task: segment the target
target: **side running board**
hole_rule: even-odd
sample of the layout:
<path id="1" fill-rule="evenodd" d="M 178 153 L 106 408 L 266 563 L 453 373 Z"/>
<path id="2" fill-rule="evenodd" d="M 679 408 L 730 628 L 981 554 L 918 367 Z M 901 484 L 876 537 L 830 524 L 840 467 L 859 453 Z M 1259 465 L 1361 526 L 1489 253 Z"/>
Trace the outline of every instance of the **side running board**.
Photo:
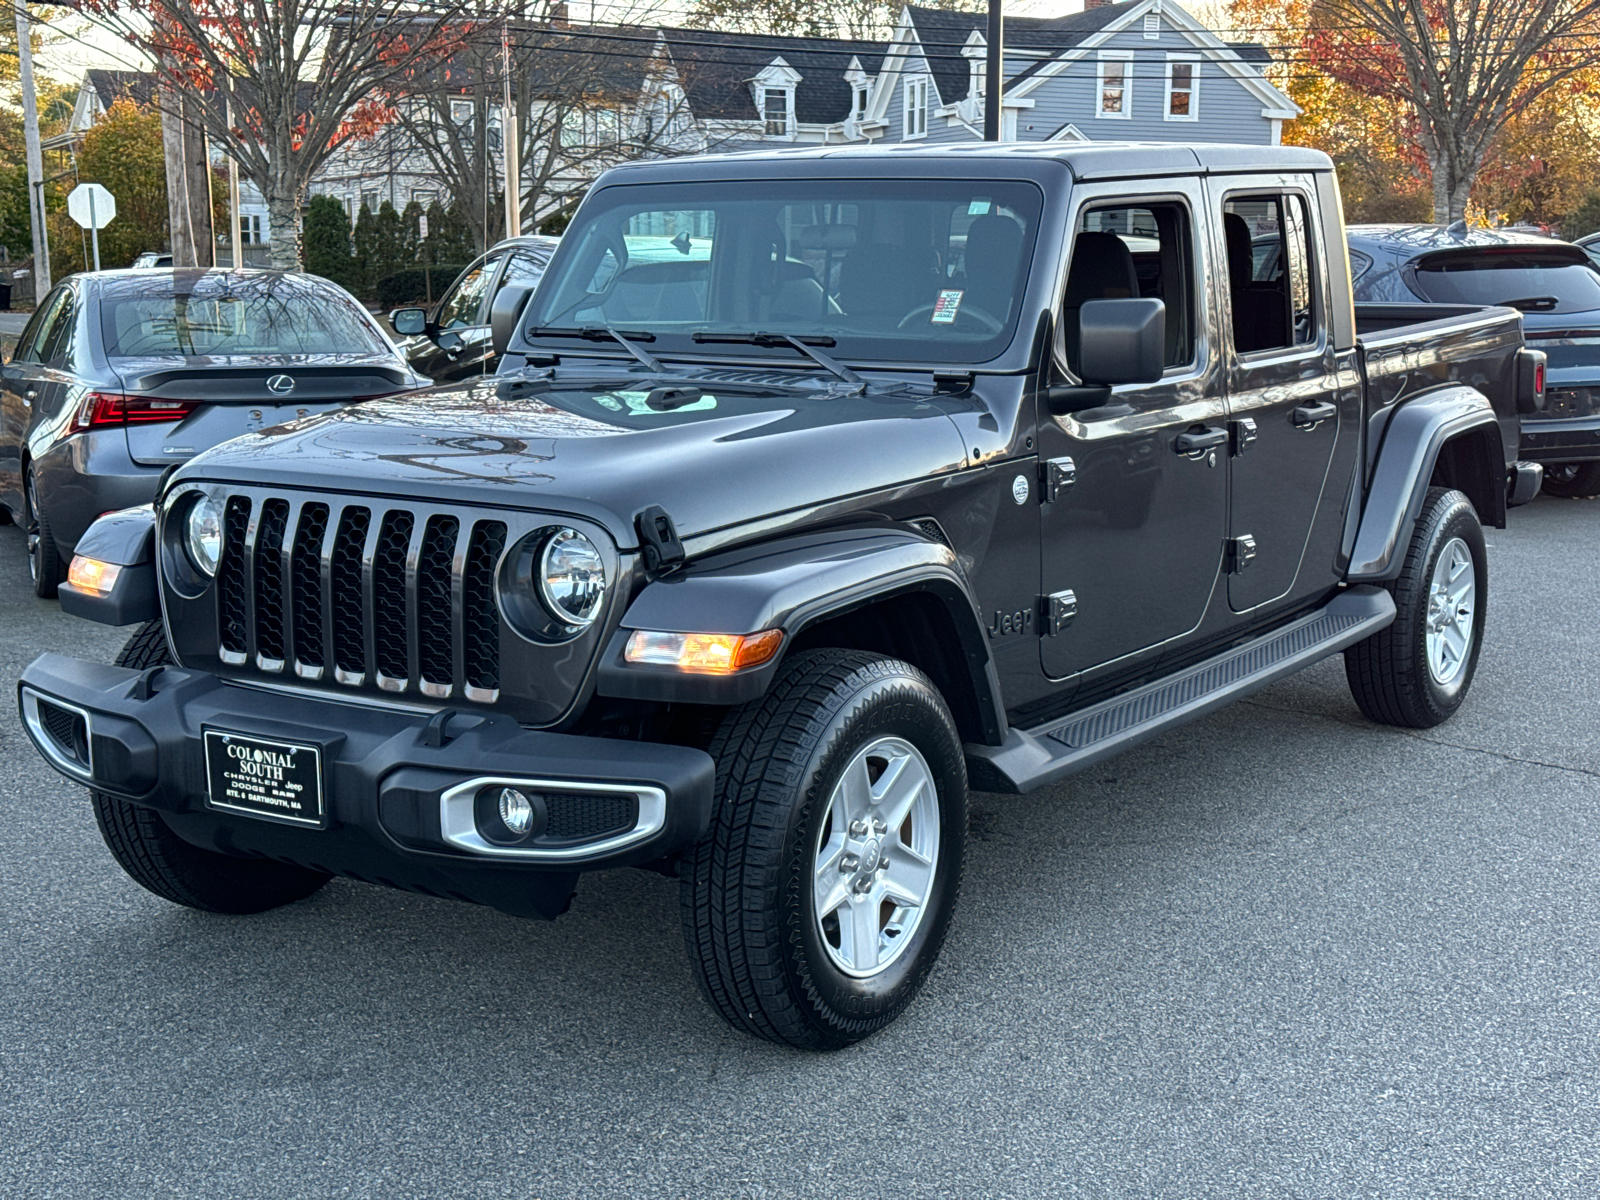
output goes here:
<path id="1" fill-rule="evenodd" d="M 1324 607 L 1174 675 L 1158 680 L 1030 730 L 1011 729 L 1003 746 L 966 746 L 971 786 L 980 790 L 1021 794 L 1054 783 L 1174 727 L 1202 717 L 1361 640 L 1389 625 L 1395 617 L 1394 600 L 1388 591 L 1371 585 L 1345 589 Z"/>

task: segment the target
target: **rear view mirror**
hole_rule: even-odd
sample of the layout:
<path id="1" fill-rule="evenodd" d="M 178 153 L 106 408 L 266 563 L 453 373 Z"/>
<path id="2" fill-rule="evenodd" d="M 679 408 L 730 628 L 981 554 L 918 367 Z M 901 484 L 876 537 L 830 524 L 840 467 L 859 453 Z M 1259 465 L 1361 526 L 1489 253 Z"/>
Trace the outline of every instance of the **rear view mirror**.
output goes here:
<path id="1" fill-rule="evenodd" d="M 1083 303 L 1080 312 L 1079 373 L 1086 384 L 1105 386 L 1159 381 L 1165 369 L 1165 312 L 1162 300 L 1146 298 L 1089 300 Z"/>
<path id="2" fill-rule="evenodd" d="M 403 337 L 423 335 L 427 332 L 428 318 L 427 310 L 419 307 L 393 309 L 389 315 L 389 323 L 396 334 Z"/>
<path id="3" fill-rule="evenodd" d="M 508 285 L 501 288 L 495 296 L 491 306 L 490 319 L 491 339 L 493 351 L 496 356 L 503 355 L 512 343 L 515 335 L 517 322 L 533 292 L 533 288 L 513 285 Z"/>

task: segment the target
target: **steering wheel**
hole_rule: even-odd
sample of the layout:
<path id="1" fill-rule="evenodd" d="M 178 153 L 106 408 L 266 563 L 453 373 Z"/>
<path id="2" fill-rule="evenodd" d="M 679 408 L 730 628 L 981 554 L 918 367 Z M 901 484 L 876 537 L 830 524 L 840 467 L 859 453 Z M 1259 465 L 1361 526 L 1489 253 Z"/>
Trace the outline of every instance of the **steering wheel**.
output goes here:
<path id="1" fill-rule="evenodd" d="M 998 333 L 1004 329 L 1004 322 L 985 310 L 977 306 L 968 305 L 959 307 L 952 325 L 959 323 L 962 319 L 970 316 L 980 324 L 986 326 L 989 333 Z M 917 307 L 905 315 L 897 325 L 897 329 L 905 329 L 918 317 L 933 313 L 937 305 L 930 303 Z"/>

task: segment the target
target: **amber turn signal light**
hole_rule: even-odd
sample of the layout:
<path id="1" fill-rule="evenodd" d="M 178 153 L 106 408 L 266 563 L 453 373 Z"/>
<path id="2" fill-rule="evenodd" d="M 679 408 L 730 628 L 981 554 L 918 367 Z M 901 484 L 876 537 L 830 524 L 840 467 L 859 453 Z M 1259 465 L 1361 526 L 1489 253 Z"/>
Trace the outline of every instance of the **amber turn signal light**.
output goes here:
<path id="1" fill-rule="evenodd" d="M 79 590 L 103 596 L 109 594 L 114 587 L 121 571 L 120 565 L 78 555 L 73 558 L 68 570 L 68 583 Z"/>
<path id="2" fill-rule="evenodd" d="M 782 643 L 783 633 L 778 628 L 747 635 L 634 631 L 629 638 L 624 657 L 628 663 L 671 666 L 686 672 L 717 674 L 729 674 L 766 663 L 774 657 Z"/>

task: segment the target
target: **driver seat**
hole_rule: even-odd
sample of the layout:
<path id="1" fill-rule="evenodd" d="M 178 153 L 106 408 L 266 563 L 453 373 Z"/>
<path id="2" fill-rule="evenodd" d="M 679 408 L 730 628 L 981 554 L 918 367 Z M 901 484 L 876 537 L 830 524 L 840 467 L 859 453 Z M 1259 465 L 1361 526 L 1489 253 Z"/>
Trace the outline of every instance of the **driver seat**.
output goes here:
<path id="1" fill-rule="evenodd" d="M 1078 232 L 1073 246 L 1071 263 L 1062 306 L 1063 337 L 1068 364 L 1075 375 L 1079 375 L 1080 323 L 1081 306 L 1089 300 L 1135 298 L 1140 296 L 1138 279 L 1131 253 L 1121 238 L 1111 232 Z"/>

